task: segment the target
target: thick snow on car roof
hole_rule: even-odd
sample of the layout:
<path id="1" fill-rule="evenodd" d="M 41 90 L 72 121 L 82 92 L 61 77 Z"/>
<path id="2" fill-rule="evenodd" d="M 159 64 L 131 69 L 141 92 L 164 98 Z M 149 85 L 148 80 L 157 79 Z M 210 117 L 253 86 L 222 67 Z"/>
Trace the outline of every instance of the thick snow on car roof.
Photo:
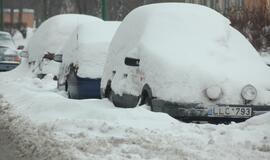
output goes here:
<path id="1" fill-rule="evenodd" d="M 179 3 L 159 3 L 140 7 L 132 11 L 124 20 L 117 31 L 112 41 L 109 51 L 109 56 L 107 68 L 118 68 L 123 71 L 124 65 L 124 57 L 131 57 L 140 58 L 140 68 L 145 74 L 145 79 L 148 84 L 160 88 L 154 91 L 158 96 L 166 100 L 181 102 L 201 102 L 205 89 L 211 86 L 220 86 L 226 95 L 223 96 L 222 103 L 228 102 L 237 103 L 241 100 L 240 94 L 243 87 L 248 84 L 253 84 L 261 92 L 265 92 L 267 86 L 269 86 L 270 73 L 268 68 L 262 62 L 256 51 L 248 41 L 236 30 L 230 26 L 230 21 L 217 12 L 209 8 L 199 5 Z M 263 102 L 269 101 L 259 93 L 257 100 L 259 99 Z M 119 85 L 112 84 L 113 89 L 122 90 L 116 89 Z M 130 88 L 129 92 L 134 92 L 135 88 Z M 104 73 L 105 77 L 111 73 Z M 208 102 L 207 97 L 204 102 Z M 114 81 L 121 81 L 120 79 Z M 270 95 L 268 93 L 263 95 Z"/>
<path id="2" fill-rule="evenodd" d="M 92 16 L 75 14 L 64 14 L 62 15 L 58 15 L 51 18 L 42 23 L 40 27 L 37 30 L 29 41 L 28 47 L 29 55 L 29 60 L 32 61 L 38 60 L 42 58 L 44 54 L 48 53 L 46 52 L 58 53 L 61 48 L 65 42 L 69 37 L 76 27 L 80 24 L 88 22 L 98 22 L 98 21 L 102 22 L 102 20 L 98 18 Z"/>
<path id="3" fill-rule="evenodd" d="M 73 63 L 74 65 L 78 65 L 79 68 L 77 73 L 80 77 L 99 78 L 102 76 L 103 69 L 105 64 L 109 45 L 114 34 L 116 30 L 120 24 L 120 22 L 112 22 L 114 21 L 109 22 L 95 23 L 89 23 L 81 24 L 74 32 L 69 39 L 60 52 L 64 54 L 63 59 L 63 65 L 69 65 Z"/>

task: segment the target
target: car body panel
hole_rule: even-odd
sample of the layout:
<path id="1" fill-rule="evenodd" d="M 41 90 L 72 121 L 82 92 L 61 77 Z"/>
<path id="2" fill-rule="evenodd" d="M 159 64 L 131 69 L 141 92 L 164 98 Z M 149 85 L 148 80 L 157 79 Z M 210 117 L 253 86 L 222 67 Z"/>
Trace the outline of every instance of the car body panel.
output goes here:
<path id="1" fill-rule="evenodd" d="M 70 73 L 67 77 L 67 88 L 70 98 L 77 99 L 86 99 L 90 97 L 93 98 L 100 98 L 100 84 L 101 78 L 94 79 L 88 78 L 84 78 L 78 77 L 75 71 L 73 70 L 72 69 Z M 64 86 L 64 84 L 61 85 Z"/>

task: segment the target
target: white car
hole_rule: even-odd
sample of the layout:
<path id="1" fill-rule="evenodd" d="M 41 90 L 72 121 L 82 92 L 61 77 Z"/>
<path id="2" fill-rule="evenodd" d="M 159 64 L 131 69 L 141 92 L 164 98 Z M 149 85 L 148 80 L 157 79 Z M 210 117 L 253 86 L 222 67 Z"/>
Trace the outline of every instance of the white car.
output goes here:
<path id="1" fill-rule="evenodd" d="M 116 30 L 120 24 L 120 22 L 95 22 L 80 24 L 72 34 L 62 49 L 59 53 L 58 57 L 54 58 L 59 60 L 58 61 L 62 62 L 60 68 L 58 79 L 58 88 L 67 91 L 69 98 L 79 99 L 94 98 L 100 98 L 100 82 L 106 60 L 109 45 Z M 59 56 L 62 55 L 62 58 Z"/>
<path id="2" fill-rule="evenodd" d="M 58 74 L 60 63 L 53 61 L 46 57 L 50 57 L 50 54 L 54 55 L 59 53 L 63 46 L 74 30 L 81 24 L 89 22 L 102 22 L 104 21 L 96 17 L 86 15 L 74 14 L 61 14 L 63 15 L 58 15 L 50 18 L 41 24 L 30 39 L 26 50 L 29 55 L 29 59 L 28 57 L 30 68 L 32 69 L 33 73 L 37 75 L 38 77 L 42 77 L 49 73 L 54 75 Z"/>
<path id="3" fill-rule="evenodd" d="M 136 9 L 127 15 L 119 27 L 111 43 L 101 83 L 101 88 L 102 96 L 110 99 L 116 106 L 128 108 L 138 105 L 147 104 L 152 111 L 164 112 L 174 117 L 185 120 L 217 120 L 226 119 L 243 120 L 255 115 L 264 113 L 270 110 L 270 70 L 262 61 L 257 52 L 244 36 L 230 25 L 230 21 L 219 13 L 209 8 L 199 5 L 179 3 L 162 3 L 143 6 Z"/>

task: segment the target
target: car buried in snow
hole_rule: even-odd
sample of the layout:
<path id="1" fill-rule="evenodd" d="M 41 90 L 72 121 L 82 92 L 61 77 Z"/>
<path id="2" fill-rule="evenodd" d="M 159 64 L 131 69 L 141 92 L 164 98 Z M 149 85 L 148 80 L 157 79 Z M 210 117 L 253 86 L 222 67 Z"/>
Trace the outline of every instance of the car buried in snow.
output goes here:
<path id="1" fill-rule="evenodd" d="M 74 99 L 100 98 L 100 83 L 104 66 L 106 61 L 108 47 L 113 36 L 120 23 L 121 22 L 105 21 L 107 22 L 86 23 L 79 25 L 70 37 L 62 49 L 56 57 L 54 57 L 55 61 L 62 62 L 60 68 L 58 79 L 58 89 L 67 91 L 68 97 Z"/>
<path id="2" fill-rule="evenodd" d="M 85 23 L 98 22 L 104 21 L 96 17 L 86 15 L 78 14 L 60 14 L 62 15 L 57 15 L 50 18 L 42 23 L 37 29 L 32 37 L 31 37 L 25 50 L 29 54 L 28 59 L 29 67 L 32 71 L 37 77 L 42 78 L 48 74 L 57 75 L 59 70 L 60 63 L 52 61 L 53 55 L 58 54 L 61 48 L 62 48 L 66 41 L 70 36 L 72 32 L 76 29 L 78 25 Z"/>
<path id="3" fill-rule="evenodd" d="M 228 120 L 241 121 L 256 115 L 264 113 L 270 110 L 270 70 L 262 61 L 254 48 L 243 35 L 231 26 L 229 20 L 217 12 L 211 9 L 200 5 L 179 3 L 164 3 L 143 6 L 136 9 L 127 15 L 119 27 L 111 43 L 101 83 L 101 89 L 102 97 L 108 98 L 113 102 L 115 106 L 127 108 L 145 104 L 151 111 L 167 113 L 173 117 L 183 120 L 202 120 L 211 121 Z"/>

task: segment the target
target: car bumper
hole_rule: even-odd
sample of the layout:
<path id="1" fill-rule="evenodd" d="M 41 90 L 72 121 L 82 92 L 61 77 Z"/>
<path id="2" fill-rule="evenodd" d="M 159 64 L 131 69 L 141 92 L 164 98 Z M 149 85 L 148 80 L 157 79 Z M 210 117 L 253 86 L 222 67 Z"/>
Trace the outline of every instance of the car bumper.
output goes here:
<path id="1" fill-rule="evenodd" d="M 18 63 L 4 63 L 0 62 L 0 71 L 9 71 L 15 68 L 20 64 Z"/>
<path id="2" fill-rule="evenodd" d="M 168 113 L 171 116 L 179 119 L 186 120 L 192 119 L 193 120 L 206 120 L 206 121 L 214 119 L 216 120 L 221 119 L 226 119 L 243 120 L 247 119 L 253 116 L 262 114 L 270 111 L 270 106 L 264 105 L 245 105 L 225 104 L 210 104 L 210 105 L 199 103 L 174 103 L 162 100 L 157 99 L 153 99 L 152 101 L 152 105 L 153 111 L 160 112 Z M 213 116 L 212 111 L 213 107 L 218 109 L 223 107 L 230 108 L 251 108 L 251 114 L 247 116 L 239 116 L 225 115 Z"/>

